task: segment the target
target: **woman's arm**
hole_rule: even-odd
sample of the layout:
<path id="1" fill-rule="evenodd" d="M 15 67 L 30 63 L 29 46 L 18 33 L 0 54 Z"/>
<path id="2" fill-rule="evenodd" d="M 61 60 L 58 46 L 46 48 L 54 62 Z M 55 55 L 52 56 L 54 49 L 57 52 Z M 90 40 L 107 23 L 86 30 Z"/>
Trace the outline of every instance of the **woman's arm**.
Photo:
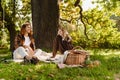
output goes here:
<path id="1" fill-rule="evenodd" d="M 23 45 L 24 48 L 29 50 L 27 51 L 29 55 L 32 55 L 30 56 L 34 55 L 34 53 L 33 49 L 29 46 Z"/>
<path id="2" fill-rule="evenodd" d="M 68 36 L 68 42 L 72 42 L 72 40 L 71 36 Z"/>

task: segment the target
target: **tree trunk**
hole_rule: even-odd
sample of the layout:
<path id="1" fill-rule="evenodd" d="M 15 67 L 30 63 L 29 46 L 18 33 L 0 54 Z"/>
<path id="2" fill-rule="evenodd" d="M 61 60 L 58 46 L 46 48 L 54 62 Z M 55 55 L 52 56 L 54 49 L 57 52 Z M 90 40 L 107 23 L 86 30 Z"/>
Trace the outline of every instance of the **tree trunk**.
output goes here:
<path id="1" fill-rule="evenodd" d="M 7 20 L 10 18 L 4 20 L 9 21 L 11 22 L 4 26 L 8 29 L 9 32 L 10 38 L 10 49 L 12 53 L 14 50 L 14 40 L 16 35 L 15 24 L 11 21 L 13 20 Z"/>
<path id="2" fill-rule="evenodd" d="M 36 48 L 48 49 L 52 49 L 53 40 L 55 37 L 57 33 L 58 26 L 59 20 L 59 8 L 58 3 L 57 1 L 59 0 L 32 0 L 32 14 L 33 30 L 35 40 Z"/>
<path id="3" fill-rule="evenodd" d="M 6 21 L 5 28 L 7 28 L 9 32 L 10 36 L 10 49 L 13 53 L 14 47 L 14 39 L 16 34 L 15 25 L 13 21 L 12 20 L 12 16 L 10 16 L 5 12 L 7 11 L 4 12 L 5 18 L 4 20 Z M 1 11 L 3 16 L 3 9 L 1 4 L 1 0 L 0 1 L 0 13 Z M 3 17 L 1 17 L 1 20 L 3 20 Z"/>

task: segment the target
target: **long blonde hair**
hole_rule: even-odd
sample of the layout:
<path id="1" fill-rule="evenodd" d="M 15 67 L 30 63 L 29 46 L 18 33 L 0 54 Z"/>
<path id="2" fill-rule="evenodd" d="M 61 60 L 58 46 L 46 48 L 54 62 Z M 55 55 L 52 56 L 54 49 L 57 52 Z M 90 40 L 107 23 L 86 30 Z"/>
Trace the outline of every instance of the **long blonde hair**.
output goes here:
<path id="1" fill-rule="evenodd" d="M 71 39 L 71 38 L 67 30 L 66 30 L 62 27 L 60 27 L 57 29 L 62 31 L 62 35 L 61 35 L 63 40 L 67 40 L 68 38 Z"/>

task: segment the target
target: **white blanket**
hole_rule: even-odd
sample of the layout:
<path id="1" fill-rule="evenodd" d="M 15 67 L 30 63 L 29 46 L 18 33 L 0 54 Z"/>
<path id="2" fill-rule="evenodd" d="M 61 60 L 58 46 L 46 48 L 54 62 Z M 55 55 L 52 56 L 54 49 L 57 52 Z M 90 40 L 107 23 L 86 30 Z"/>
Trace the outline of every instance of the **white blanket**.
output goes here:
<path id="1" fill-rule="evenodd" d="M 40 50 L 42 49 L 37 49 L 34 56 L 36 56 L 40 61 L 47 62 L 53 62 L 57 64 L 61 63 L 65 63 L 64 62 L 68 53 L 68 51 L 65 52 L 64 55 L 60 54 L 57 54 L 55 58 L 51 58 L 52 54 L 53 53 L 48 53 L 44 51 Z M 20 59 L 15 59 L 12 61 L 17 62 L 22 62 L 24 60 Z"/>
<path id="2" fill-rule="evenodd" d="M 71 67 L 84 67 L 80 65 L 68 65 L 64 64 L 65 59 L 66 61 L 67 56 L 69 53 L 69 51 L 65 51 L 63 55 L 61 54 L 57 54 L 55 58 L 51 58 L 52 54 L 53 53 L 48 53 L 44 51 L 41 50 L 41 49 L 37 49 L 39 50 L 36 50 L 36 52 L 34 56 L 36 56 L 40 61 L 47 62 L 47 63 L 52 62 L 56 64 L 57 64 L 58 68 L 62 69 L 60 68 Z M 25 60 L 21 59 L 15 59 L 13 60 L 7 60 L 10 61 L 18 62 L 22 62 Z"/>

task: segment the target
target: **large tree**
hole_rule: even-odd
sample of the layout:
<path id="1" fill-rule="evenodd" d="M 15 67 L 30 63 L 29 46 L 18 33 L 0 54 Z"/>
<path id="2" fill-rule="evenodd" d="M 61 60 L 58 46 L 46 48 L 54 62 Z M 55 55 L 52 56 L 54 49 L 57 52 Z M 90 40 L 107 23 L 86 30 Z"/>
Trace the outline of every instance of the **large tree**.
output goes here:
<path id="1" fill-rule="evenodd" d="M 13 15 L 11 17 L 6 10 L 3 9 L 7 8 L 5 7 L 4 8 L 2 7 L 2 0 L 0 0 L 0 11 L 2 14 L 0 17 L 2 17 L 0 18 L 1 20 L 0 21 L 3 21 L 3 24 L 4 22 L 7 22 L 5 23 L 5 28 L 7 28 L 8 31 L 9 31 L 9 35 L 10 35 L 10 49 L 12 51 L 14 50 L 14 39 L 16 34 L 16 30 L 15 30 L 15 24 L 14 24 L 13 18 L 14 16 L 13 15 L 15 15 L 13 10 Z M 3 15 L 4 15 L 4 20 L 3 20 Z M 3 12 L 5 12 L 3 13 Z M 14 0 L 15 1 L 15 0 Z M 4 11 L 3 10 L 4 10 Z"/>
<path id="2" fill-rule="evenodd" d="M 58 0 L 33 0 L 31 1 L 32 5 L 32 15 L 33 27 L 33 31 L 35 39 L 36 48 L 52 49 L 53 40 L 57 33 L 58 26 L 59 22 L 59 11 Z"/>

